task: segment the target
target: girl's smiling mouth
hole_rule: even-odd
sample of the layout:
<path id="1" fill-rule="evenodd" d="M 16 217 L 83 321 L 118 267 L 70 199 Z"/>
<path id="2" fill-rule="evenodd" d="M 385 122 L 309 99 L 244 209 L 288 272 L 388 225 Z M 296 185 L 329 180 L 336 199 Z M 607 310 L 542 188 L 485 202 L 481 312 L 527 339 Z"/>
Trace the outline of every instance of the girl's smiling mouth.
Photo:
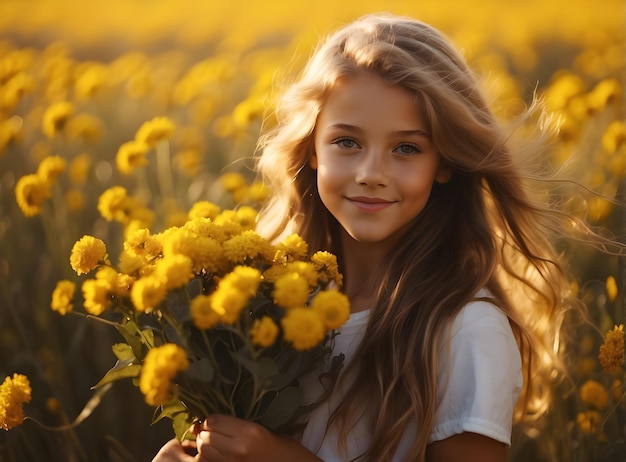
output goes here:
<path id="1" fill-rule="evenodd" d="M 367 212 L 376 212 L 384 209 L 388 207 L 394 203 L 394 201 L 390 201 L 385 199 L 372 197 L 360 196 L 356 196 L 352 197 L 347 197 L 347 200 L 360 210 Z"/>

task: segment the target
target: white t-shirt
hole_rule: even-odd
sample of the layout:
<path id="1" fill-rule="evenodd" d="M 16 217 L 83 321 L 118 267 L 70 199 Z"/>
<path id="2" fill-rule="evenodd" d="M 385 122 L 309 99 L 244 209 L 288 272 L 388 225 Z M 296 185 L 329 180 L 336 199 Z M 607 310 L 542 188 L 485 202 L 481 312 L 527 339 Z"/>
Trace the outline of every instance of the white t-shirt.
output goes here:
<path id="1" fill-rule="evenodd" d="M 434 425 L 428 442 L 438 441 L 463 432 L 477 433 L 510 445 L 513 410 L 522 388 L 521 357 L 508 319 L 496 306 L 484 301 L 474 301 L 465 306 L 451 323 L 447 337 L 441 347 L 441 359 L 437 406 Z M 338 434 L 333 428 L 327 431 L 326 424 L 331 413 L 341 398 L 342 392 L 336 389 L 332 396 L 313 411 L 301 440 L 304 446 L 326 462 L 343 462 L 358 457 L 368 449 L 370 441 L 366 422 L 362 420 L 356 423 L 347 438 L 347 454 L 339 450 L 337 442 Z M 335 338 L 334 354 L 345 353 L 345 365 L 350 361 L 363 336 L 368 321 L 369 311 L 353 313 Z M 417 422 L 411 422 L 405 431 L 393 460 L 398 462 L 404 461 L 417 430 Z M 312 402 L 321 392 L 321 387 L 314 379 L 305 388 L 306 395 Z"/>

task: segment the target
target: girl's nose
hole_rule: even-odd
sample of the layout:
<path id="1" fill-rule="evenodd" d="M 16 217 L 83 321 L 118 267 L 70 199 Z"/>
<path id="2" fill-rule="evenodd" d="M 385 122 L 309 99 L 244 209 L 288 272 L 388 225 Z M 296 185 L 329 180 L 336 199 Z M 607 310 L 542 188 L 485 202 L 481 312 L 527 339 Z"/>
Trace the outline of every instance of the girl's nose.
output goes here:
<path id="1" fill-rule="evenodd" d="M 359 160 L 359 164 L 356 173 L 355 179 L 358 184 L 376 187 L 386 186 L 388 182 L 388 171 L 387 160 L 383 154 L 374 150 L 365 151 Z"/>

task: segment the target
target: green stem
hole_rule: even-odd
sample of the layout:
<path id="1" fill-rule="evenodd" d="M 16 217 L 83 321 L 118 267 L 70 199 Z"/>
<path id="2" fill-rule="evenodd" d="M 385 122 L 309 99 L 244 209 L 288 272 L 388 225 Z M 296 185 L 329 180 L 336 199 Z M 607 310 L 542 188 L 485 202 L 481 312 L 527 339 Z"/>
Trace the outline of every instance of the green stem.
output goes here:
<path id="1" fill-rule="evenodd" d="M 219 373 L 219 365 L 214 354 L 213 348 L 206 333 L 206 331 L 202 330 L 201 331 L 203 339 L 203 340 L 207 349 L 208 355 L 212 365 L 217 374 L 218 371 Z"/>
<path id="2" fill-rule="evenodd" d="M 173 182 L 171 172 L 169 142 L 166 140 L 161 140 L 156 145 L 157 174 L 161 196 L 163 198 L 169 198 L 173 197 Z"/>

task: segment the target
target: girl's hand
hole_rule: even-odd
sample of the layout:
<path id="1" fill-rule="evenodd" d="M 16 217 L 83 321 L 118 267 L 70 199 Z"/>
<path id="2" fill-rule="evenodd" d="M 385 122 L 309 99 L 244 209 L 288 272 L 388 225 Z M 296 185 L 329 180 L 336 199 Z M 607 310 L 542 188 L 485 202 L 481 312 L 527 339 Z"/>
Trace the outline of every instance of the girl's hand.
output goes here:
<path id="1" fill-rule="evenodd" d="M 196 453 L 195 442 L 186 440 L 181 443 L 176 439 L 172 439 L 163 446 L 154 458 L 152 462 L 192 462 L 197 460 L 192 454 Z"/>
<path id="2" fill-rule="evenodd" d="M 296 460 L 304 462 L 309 461 L 321 461 L 295 440 L 278 436 L 259 424 L 225 415 L 211 415 L 203 423 L 202 427 L 197 435 L 196 442 L 200 462 L 245 462 L 249 461 L 260 462 L 275 462 L 284 461 L 289 462 Z"/>

